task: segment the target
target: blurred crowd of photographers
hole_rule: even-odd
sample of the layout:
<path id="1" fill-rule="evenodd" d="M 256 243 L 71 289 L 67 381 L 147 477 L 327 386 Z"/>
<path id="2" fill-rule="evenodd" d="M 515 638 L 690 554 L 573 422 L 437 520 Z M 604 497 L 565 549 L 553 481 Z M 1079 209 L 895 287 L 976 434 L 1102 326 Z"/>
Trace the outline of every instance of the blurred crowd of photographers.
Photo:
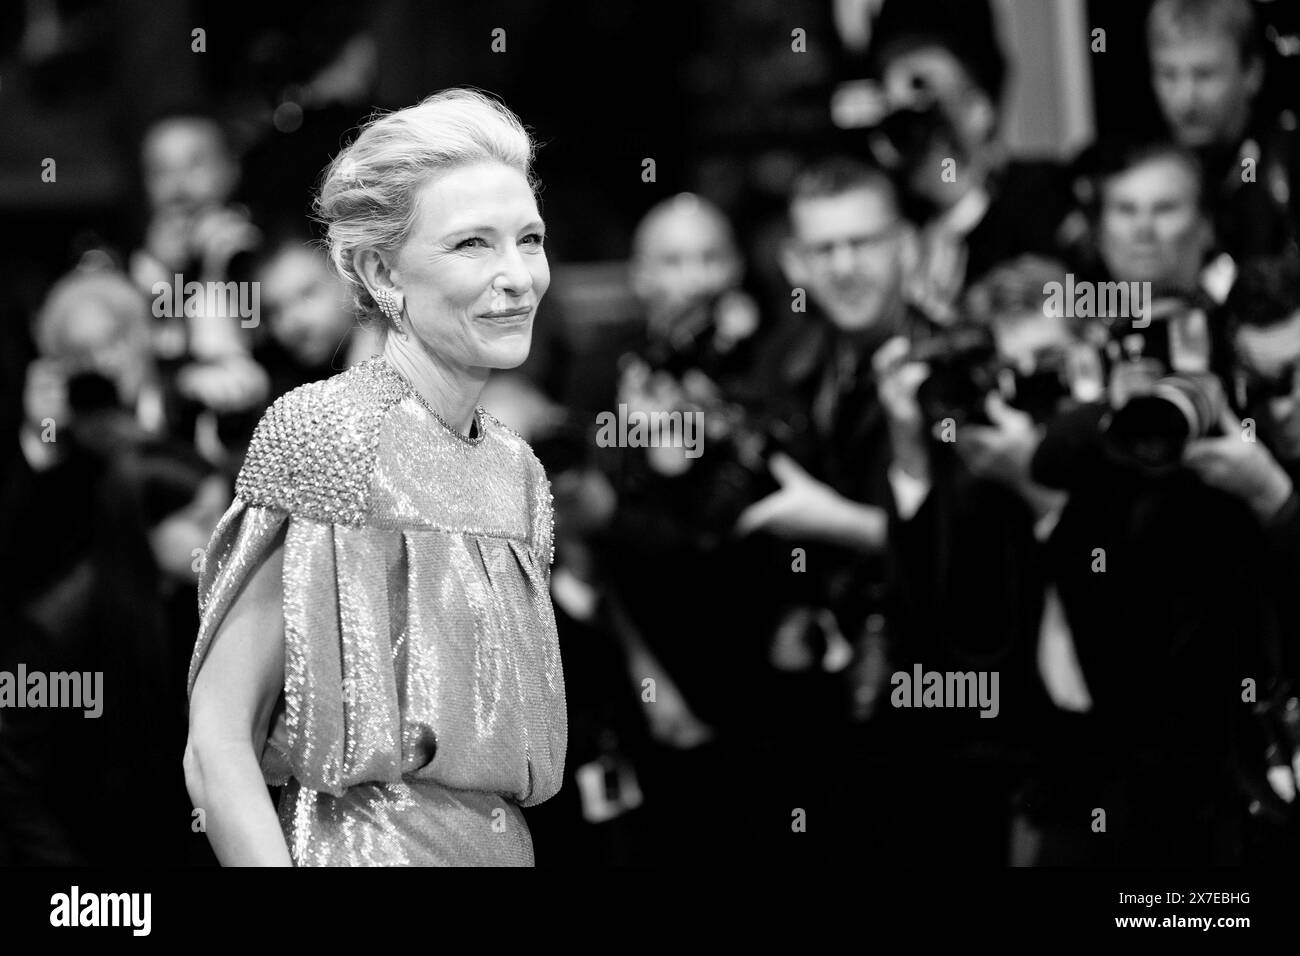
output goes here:
<path id="1" fill-rule="evenodd" d="M 777 255 L 784 286 L 751 282 L 728 216 L 701 196 L 681 194 L 650 209 L 635 234 L 629 273 L 642 320 L 586 341 L 542 328 L 531 380 L 555 409 L 522 421 L 551 469 L 559 517 L 554 593 L 575 690 L 605 688 L 599 702 L 638 702 L 620 723 L 579 695 L 573 756 L 603 769 L 586 806 L 612 815 L 644 800 L 650 847 L 673 858 L 924 861 L 985 864 L 1213 863 L 1278 860 L 1294 852 L 1297 743 L 1295 578 L 1300 509 L 1293 482 L 1300 469 L 1300 262 L 1296 248 L 1294 118 L 1252 109 L 1266 82 L 1258 29 L 1249 2 L 1162 0 L 1147 21 L 1153 82 L 1168 128 L 1148 137 L 1102 136 L 1069 164 L 1017 162 L 998 137 L 1003 63 L 975 4 L 964 21 L 937 29 L 884 6 L 874 57 L 879 114 L 840 154 L 814 159 L 792 177 Z M 597 414 L 626 406 L 625 413 L 702 412 L 705 438 L 699 458 L 667 441 L 613 450 L 590 443 Z M 901 675 L 998 673 L 996 714 L 970 706 L 918 707 Z M 585 681 L 594 646 L 610 657 Z"/>
<path id="2" fill-rule="evenodd" d="M 1006 65 L 987 5 L 886 2 L 872 25 L 869 120 L 785 177 L 785 204 L 771 229 L 740 237 L 733 211 L 692 192 L 657 201 L 632 234 L 621 319 L 579 320 L 609 298 L 609 269 L 574 270 L 543 309 L 527 365 L 490 382 L 483 404 L 529 439 L 548 469 L 556 502 L 553 588 L 571 712 L 567 787 L 529 815 L 539 861 L 570 864 L 865 860 L 901 865 L 1241 864 L 1289 861 L 1300 848 L 1300 606 L 1289 589 L 1300 577 L 1300 161 L 1296 113 L 1272 87 L 1279 33 L 1249 0 L 1155 0 L 1144 32 L 1164 127 L 1140 137 L 1103 133 L 1069 163 L 1013 159 L 1001 136 Z M 30 324 L 36 355 L 23 374 L 22 413 L 0 493 L 5 629 L 0 668 L 105 670 L 104 718 L 35 711 L 0 714 L 0 862 L 211 861 L 183 789 L 184 675 L 197 626 L 195 562 L 225 506 L 253 425 L 275 397 L 373 353 L 308 227 L 255 220 L 231 200 L 241 170 L 218 122 L 191 112 L 155 122 L 140 145 L 148 223 L 133 251 L 93 250 L 51 289 Z M 982 708 L 911 689 L 926 674 L 977 674 L 995 697 Z M 602 415 L 626 422 L 656 414 L 669 424 L 649 440 L 597 438 Z M 257 327 L 247 328 L 249 296 L 207 294 L 212 289 L 256 290 Z M 692 450 L 683 423 L 697 414 L 703 430 Z M 556 207 L 560 227 L 583 212 Z"/>

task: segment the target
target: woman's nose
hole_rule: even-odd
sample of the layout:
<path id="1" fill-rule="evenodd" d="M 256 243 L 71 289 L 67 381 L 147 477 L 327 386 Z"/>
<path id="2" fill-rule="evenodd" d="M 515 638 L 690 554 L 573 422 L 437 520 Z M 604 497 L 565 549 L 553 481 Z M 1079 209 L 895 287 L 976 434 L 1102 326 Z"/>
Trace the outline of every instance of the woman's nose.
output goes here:
<path id="1" fill-rule="evenodd" d="M 516 244 L 510 244 L 502 259 L 501 266 L 502 270 L 501 274 L 505 279 L 505 289 L 514 295 L 520 295 L 530 290 L 533 283 L 532 274 Z"/>

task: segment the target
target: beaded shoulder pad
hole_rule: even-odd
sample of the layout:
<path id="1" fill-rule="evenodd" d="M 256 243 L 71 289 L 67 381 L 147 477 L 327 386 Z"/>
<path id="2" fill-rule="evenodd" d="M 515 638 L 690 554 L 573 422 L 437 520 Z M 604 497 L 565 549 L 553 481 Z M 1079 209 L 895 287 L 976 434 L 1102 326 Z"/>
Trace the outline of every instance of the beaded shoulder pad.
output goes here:
<path id="1" fill-rule="evenodd" d="M 236 483 L 236 496 L 247 504 L 277 508 L 312 520 L 350 525 L 362 525 L 367 511 L 370 483 L 383 419 L 390 408 L 402 399 L 407 389 L 400 377 L 386 373 L 380 359 L 370 359 L 328 379 L 298 387 L 278 399 L 260 419 Z"/>

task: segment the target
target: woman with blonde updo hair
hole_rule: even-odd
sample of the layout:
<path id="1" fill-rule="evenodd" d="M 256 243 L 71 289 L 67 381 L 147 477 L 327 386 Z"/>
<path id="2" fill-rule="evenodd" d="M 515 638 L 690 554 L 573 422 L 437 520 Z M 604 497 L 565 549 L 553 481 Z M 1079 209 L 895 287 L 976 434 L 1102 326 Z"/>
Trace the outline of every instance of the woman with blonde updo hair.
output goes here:
<path id="1" fill-rule="evenodd" d="M 527 444 L 477 403 L 490 372 L 519 366 L 528 355 L 536 309 L 550 281 L 528 133 L 510 109 L 476 90 L 450 89 L 369 122 L 327 169 L 316 204 L 331 257 L 363 316 L 380 327 L 382 352 L 338 375 L 288 392 L 267 411 L 257 429 L 236 485 L 236 498 L 212 537 L 200 577 L 201 626 L 189 676 L 191 722 L 185 764 L 188 787 L 220 861 L 238 865 L 532 865 L 532 842 L 521 810 L 554 796 L 562 782 L 567 736 L 564 684 L 549 593 L 553 507 L 545 472 Z M 265 783 L 285 785 L 276 811 Z"/>

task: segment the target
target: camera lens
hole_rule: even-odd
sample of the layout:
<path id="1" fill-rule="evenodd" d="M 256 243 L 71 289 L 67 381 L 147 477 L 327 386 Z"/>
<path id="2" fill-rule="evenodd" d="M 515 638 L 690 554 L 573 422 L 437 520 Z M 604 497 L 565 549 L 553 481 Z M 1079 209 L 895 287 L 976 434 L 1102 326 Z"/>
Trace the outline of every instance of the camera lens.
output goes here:
<path id="1" fill-rule="evenodd" d="M 1165 469 L 1177 463 L 1191 433 L 1193 423 L 1189 422 L 1182 409 L 1165 398 L 1154 393 L 1135 397 L 1113 415 L 1106 435 L 1113 448 L 1121 457 L 1141 467 L 1152 469 Z"/>
<path id="2" fill-rule="evenodd" d="M 116 387 L 109 379 L 96 372 L 81 372 L 69 378 L 67 384 L 68 403 L 73 412 L 80 415 L 117 407 L 118 403 L 118 395 Z"/>
<path id="3" fill-rule="evenodd" d="M 1179 375 L 1163 378 L 1154 383 L 1150 392 L 1132 397 L 1112 415 L 1106 435 L 1109 446 L 1120 458 L 1145 470 L 1162 471 L 1175 467 L 1181 459 L 1188 441 L 1204 437 L 1210 433 L 1219 416 L 1223 401 L 1222 392 L 1214 378 L 1208 375 Z"/>

